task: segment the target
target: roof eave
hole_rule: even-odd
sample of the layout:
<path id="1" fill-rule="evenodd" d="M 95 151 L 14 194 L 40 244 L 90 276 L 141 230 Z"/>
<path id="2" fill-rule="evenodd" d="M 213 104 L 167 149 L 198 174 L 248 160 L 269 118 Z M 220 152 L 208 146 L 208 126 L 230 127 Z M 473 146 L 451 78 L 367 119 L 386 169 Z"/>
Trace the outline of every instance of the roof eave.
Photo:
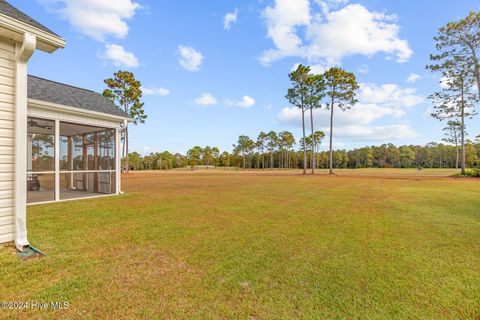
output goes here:
<path id="1" fill-rule="evenodd" d="M 45 52 L 51 53 L 55 51 L 60 48 L 64 48 L 67 42 L 62 38 L 52 33 L 47 32 L 23 22 L 8 16 L 0 13 L 0 26 L 4 31 L 4 37 L 8 38 L 16 42 L 21 43 L 23 40 L 23 35 L 25 32 L 30 33 L 36 36 L 37 40 L 37 49 L 41 50 Z"/>
<path id="2" fill-rule="evenodd" d="M 87 115 L 95 118 L 122 121 L 133 122 L 133 118 L 126 116 L 116 115 L 112 114 L 94 111 L 76 107 L 59 104 L 40 100 L 28 98 L 28 105 L 39 108 L 51 110 L 58 110 L 70 113 L 70 114 L 74 114 Z"/>

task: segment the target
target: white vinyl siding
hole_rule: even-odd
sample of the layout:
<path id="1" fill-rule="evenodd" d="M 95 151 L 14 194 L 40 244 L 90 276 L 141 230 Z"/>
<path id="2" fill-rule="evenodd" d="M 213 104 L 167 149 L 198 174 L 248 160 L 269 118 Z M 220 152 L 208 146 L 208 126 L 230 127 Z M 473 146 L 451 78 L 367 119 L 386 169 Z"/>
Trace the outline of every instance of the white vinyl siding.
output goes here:
<path id="1" fill-rule="evenodd" d="M 13 181 L 14 163 L 14 104 L 15 98 L 14 94 L 15 82 L 15 63 L 14 59 L 15 53 L 15 47 L 13 42 L 0 40 L 0 243 L 8 242 L 14 240 L 14 185 Z"/>

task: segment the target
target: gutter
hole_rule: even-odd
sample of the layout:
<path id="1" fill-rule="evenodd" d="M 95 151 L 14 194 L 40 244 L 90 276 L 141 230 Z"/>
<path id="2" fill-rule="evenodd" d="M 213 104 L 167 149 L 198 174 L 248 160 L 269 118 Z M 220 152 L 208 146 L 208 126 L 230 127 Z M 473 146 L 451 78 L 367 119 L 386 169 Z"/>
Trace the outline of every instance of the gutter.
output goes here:
<path id="1" fill-rule="evenodd" d="M 26 217 L 26 205 L 27 201 L 26 196 L 27 184 L 26 186 L 27 160 L 27 144 L 26 140 L 27 132 L 27 66 L 28 62 L 35 50 L 37 45 L 37 40 L 35 35 L 28 33 L 23 33 L 23 43 L 16 43 L 16 51 L 15 58 L 16 62 L 15 87 L 15 123 L 14 128 L 15 132 L 14 136 L 15 142 L 14 186 L 15 234 L 14 240 L 16 248 L 20 251 L 26 251 L 30 246 L 27 238 Z"/>
<path id="2" fill-rule="evenodd" d="M 55 51 L 59 48 L 64 48 L 66 44 L 64 39 L 57 35 L 52 33 L 47 32 L 38 28 L 16 19 L 2 13 L 0 13 L 0 27 L 4 28 L 5 37 L 6 37 L 16 42 L 22 43 L 24 36 L 25 32 L 37 37 L 35 45 L 38 49 L 46 52 L 51 53 Z"/>

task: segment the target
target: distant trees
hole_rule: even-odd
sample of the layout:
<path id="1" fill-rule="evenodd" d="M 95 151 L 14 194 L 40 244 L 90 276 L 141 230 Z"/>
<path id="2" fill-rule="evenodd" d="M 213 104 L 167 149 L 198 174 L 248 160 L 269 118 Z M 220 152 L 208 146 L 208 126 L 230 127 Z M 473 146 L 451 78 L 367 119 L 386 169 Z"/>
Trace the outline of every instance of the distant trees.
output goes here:
<path id="1" fill-rule="evenodd" d="M 401 146 L 398 150 L 398 154 L 400 162 L 400 167 L 404 168 L 408 168 L 412 166 L 412 164 L 415 159 L 415 154 L 413 150 L 410 146 Z M 396 158 L 391 158 L 394 159 Z"/>
<path id="2" fill-rule="evenodd" d="M 312 155 L 314 161 L 312 161 L 312 166 L 315 170 L 317 161 L 316 160 L 316 154 L 318 154 L 320 145 L 326 134 L 322 131 L 315 131 L 308 137 L 311 141 L 312 149 L 313 154 Z M 312 169 L 312 173 L 314 172 Z"/>
<path id="3" fill-rule="evenodd" d="M 265 157 L 274 159 L 269 165 L 273 168 L 284 168 L 303 169 L 303 142 L 299 144 L 296 149 L 294 144 L 289 150 L 281 140 L 277 138 L 277 144 L 269 149 L 265 148 L 262 152 L 258 147 L 245 154 L 245 165 L 243 155 L 235 149 L 231 152 L 213 152 L 219 148 L 211 147 L 211 159 L 207 148 L 196 146 L 187 151 L 186 156 L 179 153 L 173 154 L 167 151 L 148 154 L 142 157 L 139 153 L 134 152 L 129 154 L 131 170 L 168 170 L 190 166 L 193 171 L 200 166 L 215 166 L 227 168 L 263 169 L 261 159 Z M 367 146 L 350 150 L 333 150 L 333 168 L 417 168 L 421 167 L 428 168 L 455 168 L 457 163 L 457 147 L 452 143 L 445 144 L 433 142 L 423 146 L 417 145 L 410 145 L 396 146 L 390 143 L 376 146 Z M 465 149 L 466 167 L 474 168 L 480 166 L 480 141 L 471 141 L 467 139 L 465 143 Z M 329 168 L 330 164 L 329 160 L 330 152 L 326 151 L 319 152 L 318 147 L 324 135 L 318 130 L 314 136 L 319 137 L 315 157 L 315 168 Z M 312 135 L 306 137 L 306 148 L 311 148 Z M 276 135 L 289 138 L 290 134 L 280 133 Z M 307 164 L 310 165 L 312 159 L 307 157 Z M 205 149 L 207 149 L 207 157 L 205 157 Z"/>
<path id="4" fill-rule="evenodd" d="M 262 166 L 260 167 L 263 169 L 265 169 L 265 161 L 264 152 L 266 145 L 267 135 L 265 132 L 261 131 L 258 136 L 256 142 L 256 146 L 259 152 L 262 156 L 261 159 Z M 258 158 L 258 163 L 260 163 L 260 158 Z"/>
<path id="5" fill-rule="evenodd" d="M 295 138 L 291 132 L 287 131 L 283 131 L 279 133 L 278 138 L 279 146 L 281 154 L 280 160 L 280 167 L 283 168 L 290 168 L 290 165 L 289 154 L 296 142 Z"/>
<path id="6" fill-rule="evenodd" d="M 243 167 L 245 170 L 246 166 L 246 157 L 249 156 L 254 149 L 255 147 L 255 142 L 247 136 L 246 135 L 242 135 L 238 137 L 237 145 L 233 145 L 235 151 L 236 151 L 241 154 L 242 154 L 243 160 Z"/>
<path id="7" fill-rule="evenodd" d="M 480 145 L 475 145 L 472 143 L 467 143 L 465 146 L 466 167 L 477 167 L 477 170 L 480 166 L 478 159 L 478 155 L 479 157 L 478 151 L 477 151 Z"/>
<path id="8" fill-rule="evenodd" d="M 137 170 L 142 167 L 142 162 L 146 159 L 142 159 L 141 155 L 139 153 L 135 152 L 128 154 L 128 159 L 127 163 L 132 166 L 133 170 Z"/>
<path id="9" fill-rule="evenodd" d="M 330 161 L 329 170 L 330 174 L 333 174 L 333 131 L 334 109 L 335 106 L 341 110 L 344 111 L 350 108 L 357 103 L 356 96 L 356 91 L 359 87 L 357 83 L 355 75 L 340 68 L 334 67 L 326 71 L 324 74 L 326 90 L 327 90 L 326 94 L 330 101 L 327 105 L 330 112 L 330 134 L 329 149 L 330 153 L 329 160 Z"/>
<path id="10" fill-rule="evenodd" d="M 320 108 L 322 104 L 322 100 L 326 95 L 325 88 L 326 90 L 325 79 L 323 74 L 317 75 L 310 75 L 307 82 L 307 103 L 310 114 L 311 136 L 310 134 L 311 152 L 311 171 L 314 175 L 315 167 L 315 145 L 316 139 L 314 129 L 313 110 Z"/>
<path id="11" fill-rule="evenodd" d="M 274 152 L 277 146 L 278 142 L 278 136 L 276 132 L 274 131 L 269 131 L 266 136 L 267 148 L 270 154 L 270 168 L 274 168 Z"/>
<path id="12" fill-rule="evenodd" d="M 447 143 L 455 145 L 456 155 L 456 163 L 455 168 L 458 169 L 459 167 L 459 142 L 462 130 L 462 125 L 460 121 L 456 120 L 451 120 L 447 122 L 447 126 L 443 129 L 445 136 L 442 140 L 443 141 Z"/>
<path id="13" fill-rule="evenodd" d="M 203 161 L 207 167 L 213 162 L 213 152 L 211 147 L 209 146 L 205 146 L 207 147 L 203 148 L 203 152 L 201 153 L 202 155 Z"/>
<path id="14" fill-rule="evenodd" d="M 199 146 L 195 146 L 187 151 L 187 155 L 188 165 L 190 165 L 192 169 L 193 170 L 195 166 L 197 166 L 202 158 L 203 150 L 204 149 Z"/>
<path id="15" fill-rule="evenodd" d="M 299 65 L 296 70 L 289 74 L 289 77 L 292 84 L 292 87 L 288 89 L 286 97 L 290 104 L 297 107 L 301 110 L 302 123 L 303 137 L 303 146 L 304 158 L 303 162 L 304 166 L 303 170 L 303 174 L 306 174 L 307 164 L 307 154 L 305 142 L 306 135 L 305 124 L 305 110 L 308 105 L 309 100 L 308 93 L 308 88 L 310 80 L 310 67 L 301 65 Z"/>
<path id="16" fill-rule="evenodd" d="M 228 167 L 231 165 L 231 156 L 228 152 L 224 151 L 219 157 L 219 166 L 227 168 Z"/>

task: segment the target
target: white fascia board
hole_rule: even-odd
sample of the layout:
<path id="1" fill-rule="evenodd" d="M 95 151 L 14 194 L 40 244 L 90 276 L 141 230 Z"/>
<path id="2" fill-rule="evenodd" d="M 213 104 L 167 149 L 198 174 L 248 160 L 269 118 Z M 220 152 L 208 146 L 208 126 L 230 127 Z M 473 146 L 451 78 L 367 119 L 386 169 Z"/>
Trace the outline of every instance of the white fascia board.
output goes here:
<path id="1" fill-rule="evenodd" d="M 67 42 L 62 38 L 53 34 L 40 29 L 8 16 L 0 13 L 0 26 L 3 30 L 2 35 L 16 42 L 23 43 L 23 35 L 27 33 L 35 35 L 37 39 L 36 48 L 43 51 L 50 53 L 55 51 L 60 48 L 64 48 Z"/>
<path id="2" fill-rule="evenodd" d="M 123 122 L 124 121 L 133 122 L 133 119 L 128 117 L 113 115 L 95 111 L 68 106 L 60 104 L 53 103 L 35 99 L 28 99 L 28 106 L 37 108 L 63 112 L 74 115 L 79 115 L 88 116 L 99 119 L 104 120 L 115 121 L 119 121 Z"/>

